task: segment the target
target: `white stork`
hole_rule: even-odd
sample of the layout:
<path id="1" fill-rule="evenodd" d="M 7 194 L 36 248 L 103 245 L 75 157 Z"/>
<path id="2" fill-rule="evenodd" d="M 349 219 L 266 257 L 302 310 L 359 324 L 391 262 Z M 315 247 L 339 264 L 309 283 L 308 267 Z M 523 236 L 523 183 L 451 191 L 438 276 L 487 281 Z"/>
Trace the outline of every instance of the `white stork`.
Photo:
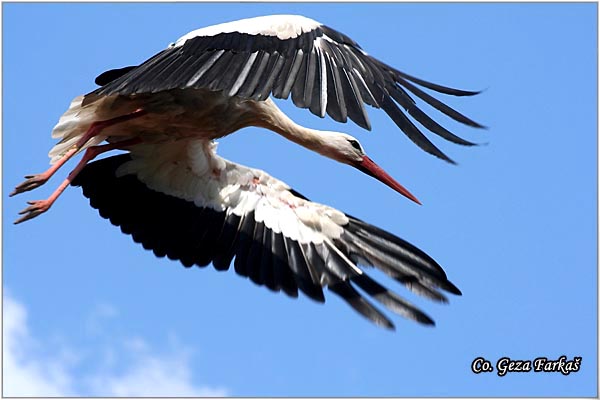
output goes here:
<path id="1" fill-rule="evenodd" d="M 180 261 L 185 267 L 213 265 L 218 270 L 227 270 L 233 259 L 236 272 L 269 289 L 297 297 L 299 289 L 315 301 L 324 302 L 323 286 L 336 293 L 360 313 L 382 327 L 393 328 L 393 323 L 358 292 L 357 288 L 396 313 L 425 324 L 434 324 L 431 318 L 369 277 L 361 266 L 374 266 L 416 293 L 441 302 L 447 301 L 440 289 L 460 295 L 437 262 L 417 248 L 394 235 L 327 206 L 311 202 L 283 182 L 262 171 L 236 164 L 217 156 L 215 140 L 248 126 L 265 127 L 308 149 L 364 171 L 417 203 L 417 199 L 372 161 L 355 138 L 344 133 L 313 130 L 292 122 L 268 96 L 286 99 L 291 95 L 293 103 L 323 118 L 326 114 L 342 123 L 349 118 L 363 128 L 371 129 L 364 104 L 383 109 L 406 135 L 422 149 L 442 159 L 453 162 L 423 135 L 398 105 L 424 127 L 446 139 L 462 145 L 473 145 L 442 127 L 422 111 L 408 92 L 455 120 L 474 127 L 482 127 L 417 87 L 457 96 L 477 94 L 429 83 L 401 72 L 368 55 L 350 37 L 303 16 L 279 15 L 253 18 L 207 27 L 189 33 L 140 65 L 107 71 L 96 78 L 99 89 L 75 98 L 51 134 L 60 141 L 50 152 L 51 166 L 45 173 L 29 176 L 11 195 L 40 187 L 72 156 L 86 149 L 83 159 L 47 200 L 30 202 L 17 224 L 45 212 L 69 184 L 82 187 L 93 208 L 158 256 Z M 128 154 L 115 156 L 87 164 L 98 154 L 114 149 L 129 150 Z"/>

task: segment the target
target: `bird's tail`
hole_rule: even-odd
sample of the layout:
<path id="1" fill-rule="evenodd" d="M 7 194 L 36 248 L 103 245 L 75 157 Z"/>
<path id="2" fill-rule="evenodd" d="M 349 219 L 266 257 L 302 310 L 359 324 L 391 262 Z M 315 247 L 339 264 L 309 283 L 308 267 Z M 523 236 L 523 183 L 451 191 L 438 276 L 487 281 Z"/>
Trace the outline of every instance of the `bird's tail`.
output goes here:
<path id="1" fill-rule="evenodd" d="M 54 164 L 66 151 L 73 146 L 86 131 L 89 126 L 95 121 L 95 113 L 96 107 L 92 105 L 83 107 L 82 103 L 84 96 L 78 96 L 72 100 L 68 109 L 60 118 L 52 132 L 52 138 L 61 140 L 49 151 L 50 164 Z M 88 147 L 97 145 L 103 141 L 105 137 L 97 136 L 81 147 L 79 151 L 85 150 Z"/>

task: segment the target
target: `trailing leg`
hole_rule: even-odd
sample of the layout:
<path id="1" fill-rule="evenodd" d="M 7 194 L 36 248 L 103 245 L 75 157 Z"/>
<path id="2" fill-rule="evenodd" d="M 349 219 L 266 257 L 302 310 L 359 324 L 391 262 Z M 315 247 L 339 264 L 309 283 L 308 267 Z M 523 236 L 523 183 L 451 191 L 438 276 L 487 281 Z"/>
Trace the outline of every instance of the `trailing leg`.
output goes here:
<path id="1" fill-rule="evenodd" d="M 19 212 L 19 215 L 24 215 L 13 223 L 18 224 L 36 217 L 41 214 L 47 211 L 62 193 L 66 189 L 88 162 L 95 158 L 98 155 L 111 150 L 120 149 L 124 149 L 129 146 L 137 144 L 143 141 L 139 138 L 132 138 L 124 141 L 91 147 L 87 149 L 82 158 L 75 168 L 61 184 L 46 200 L 27 201 L 30 206 Z"/>
<path id="2" fill-rule="evenodd" d="M 17 194 L 32 190 L 46 183 L 54 174 L 58 170 L 69 160 L 91 139 L 100 134 L 103 129 L 116 124 L 140 117 L 148 113 L 144 109 L 139 109 L 131 113 L 104 121 L 97 121 L 92 123 L 84 135 L 55 163 L 45 172 L 38 174 L 25 176 L 26 180 L 17 186 L 9 196 L 13 196 Z"/>

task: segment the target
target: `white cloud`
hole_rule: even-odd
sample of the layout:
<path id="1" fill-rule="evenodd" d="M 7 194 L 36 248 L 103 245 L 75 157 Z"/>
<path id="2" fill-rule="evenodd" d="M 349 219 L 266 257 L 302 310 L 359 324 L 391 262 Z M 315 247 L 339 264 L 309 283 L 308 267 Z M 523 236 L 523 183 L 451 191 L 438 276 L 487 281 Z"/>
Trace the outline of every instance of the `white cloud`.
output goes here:
<path id="1" fill-rule="evenodd" d="M 59 358 L 42 360 L 33 358 L 31 354 L 35 353 L 38 343 L 32 338 L 27 325 L 27 313 L 25 307 L 6 295 L 4 301 L 3 332 L 3 396 L 29 396 L 33 397 L 46 396 L 68 396 L 73 394 L 70 390 L 71 383 L 69 375 L 66 371 L 67 361 Z"/>
<path id="2" fill-rule="evenodd" d="M 99 363 L 94 370 L 84 375 L 78 373 L 78 364 L 84 360 L 73 355 L 82 353 L 66 346 L 47 356 L 41 351 L 45 344 L 30 332 L 27 321 L 27 310 L 22 304 L 5 294 L 4 299 L 3 332 L 4 341 L 3 352 L 3 395 L 13 397 L 27 396 L 33 397 L 96 396 L 108 397 L 165 396 L 221 397 L 229 395 L 226 389 L 199 385 L 194 382 L 190 361 L 192 351 L 177 345 L 167 353 L 161 354 L 155 353 L 143 338 L 137 337 L 113 340 L 106 348 L 89 353 L 85 358 L 92 358 Z M 102 317 L 114 317 L 119 314 L 111 306 L 103 305 L 92 313 L 93 331 L 97 332 L 101 329 L 98 324 L 103 318 L 96 318 L 99 310 Z"/>
<path id="3" fill-rule="evenodd" d="M 114 307 L 109 304 L 103 303 L 99 303 L 95 308 L 89 315 L 85 322 L 85 326 L 88 332 L 92 334 L 102 334 L 102 327 L 105 322 L 110 319 L 118 316 L 118 311 Z"/>
<path id="4" fill-rule="evenodd" d="M 99 375 L 92 378 L 90 382 L 94 393 L 99 393 L 103 396 L 132 397 L 143 397 L 154 396 L 165 397 L 169 396 L 192 397 L 222 397 L 228 394 L 224 390 L 205 387 L 197 387 L 193 385 L 187 359 L 179 354 L 165 357 L 158 357 L 150 355 L 140 355 L 136 363 L 123 373 L 118 375 L 114 374 Z"/>

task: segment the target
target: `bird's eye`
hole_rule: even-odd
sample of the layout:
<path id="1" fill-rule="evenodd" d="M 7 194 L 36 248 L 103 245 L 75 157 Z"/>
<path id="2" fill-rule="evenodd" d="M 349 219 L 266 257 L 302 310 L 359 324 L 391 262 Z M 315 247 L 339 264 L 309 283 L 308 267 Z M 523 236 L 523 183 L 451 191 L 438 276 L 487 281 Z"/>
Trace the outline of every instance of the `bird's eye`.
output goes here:
<path id="1" fill-rule="evenodd" d="M 349 142 L 354 148 L 362 153 L 363 151 L 363 150 L 359 142 L 355 140 L 351 139 L 348 139 Z"/>

